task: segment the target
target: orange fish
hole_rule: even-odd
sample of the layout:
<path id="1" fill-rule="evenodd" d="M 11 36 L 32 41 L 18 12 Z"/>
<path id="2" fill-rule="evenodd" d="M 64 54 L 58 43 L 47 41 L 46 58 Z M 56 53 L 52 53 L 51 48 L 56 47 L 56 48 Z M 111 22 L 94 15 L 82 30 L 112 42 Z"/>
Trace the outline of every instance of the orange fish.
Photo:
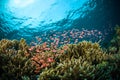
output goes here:
<path id="1" fill-rule="evenodd" d="M 27 50 L 32 51 L 34 48 L 34 46 L 32 46 Z"/>
<path id="2" fill-rule="evenodd" d="M 47 46 L 47 42 L 44 42 L 43 44 L 43 48 L 46 48 Z"/>
<path id="3" fill-rule="evenodd" d="M 51 51 L 53 52 L 58 52 L 55 50 L 55 49 Z"/>
<path id="4" fill-rule="evenodd" d="M 47 58 L 47 62 L 51 62 L 50 63 L 55 61 L 52 59 L 54 58 Z"/>

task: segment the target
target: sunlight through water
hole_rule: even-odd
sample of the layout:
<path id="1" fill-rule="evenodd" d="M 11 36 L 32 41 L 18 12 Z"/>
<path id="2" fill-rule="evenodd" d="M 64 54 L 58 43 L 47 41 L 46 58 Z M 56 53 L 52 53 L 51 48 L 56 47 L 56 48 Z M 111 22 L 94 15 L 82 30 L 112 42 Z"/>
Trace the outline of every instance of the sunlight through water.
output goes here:
<path id="1" fill-rule="evenodd" d="M 25 0 L 27 1 L 23 0 L 12 0 L 14 1 L 11 0 L 10 5 L 14 4 L 13 7 L 20 8 L 24 8 L 34 3 L 34 0 Z"/>
<path id="2" fill-rule="evenodd" d="M 80 0 L 82 1 L 76 0 L 72 0 L 69 2 L 66 0 L 63 1 L 59 0 L 55 1 L 57 0 L 43 0 L 45 1 L 41 0 L 25 0 L 27 1 L 23 0 L 10 0 L 9 5 L 10 11 L 16 15 L 14 16 L 21 17 L 31 17 L 33 20 L 33 18 L 37 19 L 36 18 L 42 21 L 46 21 L 47 22 L 51 21 L 53 22 L 58 21 L 64 18 L 69 14 L 66 14 L 70 11 L 80 8 L 83 4 L 87 2 L 89 0 Z"/>
<path id="3" fill-rule="evenodd" d="M 44 34 L 48 34 L 46 33 L 52 30 L 55 33 L 54 31 L 58 32 L 66 30 L 67 31 L 74 29 L 73 28 L 77 29 L 81 31 L 82 30 L 84 31 L 85 29 L 86 34 L 83 35 L 85 35 L 87 34 L 86 30 L 90 31 L 94 30 L 102 33 L 103 32 L 106 34 L 108 34 L 107 30 L 112 28 L 106 28 L 106 26 L 111 27 L 110 21 L 111 21 L 109 13 L 111 13 L 111 11 L 107 11 L 109 12 L 106 11 L 112 8 L 107 8 L 106 5 L 103 5 L 103 1 L 100 2 L 96 0 L 54 0 L 0 0 L 0 21 L 1 19 L 0 26 L 0 34 L 4 34 L 2 35 L 0 35 L 0 38 L 20 39 L 21 37 L 25 38 L 30 39 L 30 40 L 36 36 L 38 36 Z M 100 30 L 105 29 L 102 31 Z M 88 34 L 90 35 L 89 32 Z"/>

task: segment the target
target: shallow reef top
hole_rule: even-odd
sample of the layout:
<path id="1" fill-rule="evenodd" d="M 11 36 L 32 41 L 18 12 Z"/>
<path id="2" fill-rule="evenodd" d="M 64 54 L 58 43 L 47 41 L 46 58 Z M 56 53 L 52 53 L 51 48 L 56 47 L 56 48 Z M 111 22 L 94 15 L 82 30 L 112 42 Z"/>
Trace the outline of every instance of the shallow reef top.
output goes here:
<path id="1" fill-rule="evenodd" d="M 56 43 L 49 44 L 46 42 L 45 42 L 41 44 L 28 45 L 24 39 L 19 40 L 21 41 L 15 40 L 2 39 L 0 42 L 0 62 L 1 66 L 0 67 L 0 71 L 3 73 L 0 73 L 0 76 L 2 80 L 8 80 L 6 79 L 13 80 L 32 80 L 36 79 L 41 80 L 67 80 L 77 80 L 81 79 L 94 80 L 104 80 L 102 79 L 118 80 L 119 78 L 120 69 L 119 71 L 120 63 L 120 46 L 118 42 L 120 40 L 119 37 L 120 35 L 118 34 L 120 30 L 120 28 L 118 25 L 115 29 L 116 31 L 115 35 L 109 44 L 108 50 L 106 47 L 106 49 L 101 47 L 98 42 L 94 43 L 93 43 L 89 41 L 82 41 L 78 43 L 72 44 L 66 44 L 62 45 L 59 47 L 58 48 Z"/>

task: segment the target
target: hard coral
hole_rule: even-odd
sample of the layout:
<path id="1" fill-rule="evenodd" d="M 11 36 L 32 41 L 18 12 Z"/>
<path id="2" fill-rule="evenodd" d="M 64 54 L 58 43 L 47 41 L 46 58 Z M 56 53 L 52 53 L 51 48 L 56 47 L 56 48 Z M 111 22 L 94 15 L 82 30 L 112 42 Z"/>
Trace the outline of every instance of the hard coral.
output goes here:
<path id="1" fill-rule="evenodd" d="M 10 40 L 4 39 L 0 41 L 0 62 L 1 66 L 0 67 L 0 71 L 2 71 L 0 74 L 1 74 L 0 76 L 2 80 L 9 80 L 7 79 L 12 80 L 14 79 L 15 80 L 21 79 L 23 75 L 28 75 L 29 77 L 32 73 L 34 68 L 33 67 L 31 64 L 31 62 L 29 56 L 26 56 L 27 51 L 27 47 L 28 47 L 24 39 L 19 40 L 21 41 L 13 40 L 12 41 Z"/>
<path id="2" fill-rule="evenodd" d="M 10 40 L 4 39 L 0 41 L 0 62 L 1 66 L 0 67 L 0 71 L 3 73 L 0 73 L 0 79 L 5 80 L 20 80 L 24 79 L 33 80 L 36 78 L 36 75 L 40 74 L 39 79 L 40 80 L 85 80 L 119 80 L 120 72 L 120 68 L 119 70 L 120 64 L 120 43 L 119 45 L 120 39 L 120 27 L 118 26 L 115 28 L 116 32 L 116 33 L 110 44 L 110 48 L 108 52 L 103 50 L 99 44 L 100 43 L 94 43 L 86 41 L 83 41 L 77 44 L 66 44 L 58 48 L 55 44 L 47 45 L 47 42 L 38 45 L 30 46 L 27 45 L 24 39 L 19 40 L 21 41 L 13 40 L 12 41 Z"/>
<path id="3" fill-rule="evenodd" d="M 119 66 L 120 58 L 119 54 L 114 55 L 112 54 L 108 54 L 102 50 L 102 49 L 98 43 L 93 43 L 85 41 L 84 41 L 77 44 L 72 44 L 68 45 L 68 48 L 62 55 L 58 56 L 58 62 L 56 66 L 53 66 L 48 69 L 49 68 L 47 68 L 40 73 L 40 75 L 39 80 L 71 80 L 85 80 L 83 79 L 94 80 L 113 79 L 118 79 L 118 77 L 120 74 L 118 73 L 115 76 L 114 73 L 117 72 L 119 72 Z"/>
<path id="4" fill-rule="evenodd" d="M 108 49 L 110 53 L 116 54 L 119 53 L 120 55 L 120 26 L 116 25 L 115 30 L 116 31 L 115 35 L 114 35 L 112 40 L 111 41 Z"/>
<path id="5" fill-rule="evenodd" d="M 40 74 L 40 76 L 39 80 L 76 80 L 88 78 L 88 79 L 92 79 L 94 75 L 94 70 L 95 72 L 94 66 L 92 66 L 87 62 L 85 61 L 81 58 L 77 59 L 73 58 L 70 60 L 65 60 L 56 66 L 55 68 L 53 67 L 49 69 L 47 69 Z"/>
<path id="6" fill-rule="evenodd" d="M 34 49 L 33 47 L 31 51 L 31 47 L 30 49 L 31 53 L 32 51 L 34 55 L 31 57 L 32 64 L 35 66 L 35 71 L 33 71 L 37 74 L 38 74 L 43 71 L 43 69 L 53 66 L 53 64 L 54 64 L 56 59 L 59 54 L 57 54 L 60 50 L 55 49 L 52 47 L 47 47 L 46 43 L 43 43 L 43 44 L 35 46 L 34 45 Z"/>
<path id="7" fill-rule="evenodd" d="M 66 50 L 66 54 L 62 55 L 63 56 L 59 59 L 65 60 L 64 59 L 68 58 L 70 59 L 73 58 L 79 59 L 77 58 L 81 57 L 85 57 L 83 58 L 90 62 L 95 63 L 101 62 L 101 61 L 106 59 L 105 54 L 106 56 L 105 51 L 104 53 L 102 49 L 101 49 L 99 44 L 98 43 L 94 43 L 85 41 L 82 42 L 81 42 L 77 44 L 72 44 L 68 45 L 68 49 Z M 63 59 L 61 58 L 65 58 Z"/>

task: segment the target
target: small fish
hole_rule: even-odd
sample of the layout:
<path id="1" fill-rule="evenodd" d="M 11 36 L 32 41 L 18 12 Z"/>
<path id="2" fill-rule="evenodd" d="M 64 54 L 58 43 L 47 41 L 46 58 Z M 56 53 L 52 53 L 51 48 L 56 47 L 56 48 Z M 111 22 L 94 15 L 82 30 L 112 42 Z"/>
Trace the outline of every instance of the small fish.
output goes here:
<path id="1" fill-rule="evenodd" d="M 38 53 L 42 51 L 40 49 L 36 49 L 37 54 Z"/>
<path id="2" fill-rule="evenodd" d="M 47 42 L 44 42 L 42 46 L 44 47 L 42 48 L 46 48 L 47 46 Z"/>
<path id="3" fill-rule="evenodd" d="M 53 52 L 57 52 L 54 48 L 52 51 Z"/>
<path id="4" fill-rule="evenodd" d="M 83 38 L 84 37 L 80 35 L 79 38 Z"/>
<path id="5" fill-rule="evenodd" d="M 27 50 L 32 51 L 34 48 L 34 46 L 32 46 Z"/>
<path id="6" fill-rule="evenodd" d="M 66 45 L 62 47 L 64 48 L 62 49 L 67 50 L 68 48 L 68 46 Z"/>
<path id="7" fill-rule="evenodd" d="M 47 58 L 47 62 L 51 62 L 50 63 L 55 61 L 52 59 L 54 58 Z"/>
<path id="8" fill-rule="evenodd" d="M 45 50 L 49 51 L 50 49 L 51 48 L 46 48 L 43 50 Z"/>

